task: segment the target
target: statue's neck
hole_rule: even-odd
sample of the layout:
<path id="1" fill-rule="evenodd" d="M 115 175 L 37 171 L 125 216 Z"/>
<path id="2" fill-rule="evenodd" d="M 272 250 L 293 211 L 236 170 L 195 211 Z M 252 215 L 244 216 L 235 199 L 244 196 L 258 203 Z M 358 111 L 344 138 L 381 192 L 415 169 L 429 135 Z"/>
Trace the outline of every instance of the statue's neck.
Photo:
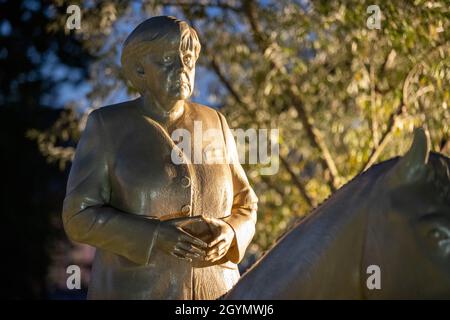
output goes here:
<path id="1" fill-rule="evenodd" d="M 182 117 L 185 111 L 186 105 L 185 100 L 180 100 L 174 101 L 163 106 L 161 104 L 158 100 L 148 95 L 142 95 L 137 101 L 137 102 L 145 114 L 158 122 L 164 126 L 167 127 L 174 123 Z"/>

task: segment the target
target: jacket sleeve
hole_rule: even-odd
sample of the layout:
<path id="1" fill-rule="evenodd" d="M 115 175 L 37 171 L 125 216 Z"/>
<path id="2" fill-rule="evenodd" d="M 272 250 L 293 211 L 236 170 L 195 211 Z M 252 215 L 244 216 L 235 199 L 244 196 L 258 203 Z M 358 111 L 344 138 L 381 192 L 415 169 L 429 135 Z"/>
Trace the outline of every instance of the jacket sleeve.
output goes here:
<path id="1" fill-rule="evenodd" d="M 110 199 L 111 189 L 108 171 L 109 167 L 108 156 L 108 142 L 104 134 L 101 114 L 96 110 L 89 115 L 85 129 L 77 146 L 69 176 L 62 214 L 64 228 L 69 238 L 74 241 L 84 243 L 121 255 L 138 264 L 143 265 L 148 263 L 150 254 L 158 232 L 159 223 L 158 219 L 149 219 L 120 211 L 108 205 Z"/>
<path id="2" fill-rule="evenodd" d="M 225 221 L 232 227 L 235 232 L 235 242 L 230 248 L 227 254 L 227 258 L 234 263 L 238 263 L 243 259 L 245 252 L 253 237 L 255 232 L 255 227 L 257 216 L 257 205 L 258 199 L 255 193 L 251 187 L 244 171 L 239 161 L 236 144 L 233 136 L 225 118 L 220 112 L 218 112 L 224 135 L 227 151 L 227 155 L 232 175 L 233 189 L 233 203 L 230 215 L 221 219 Z"/>

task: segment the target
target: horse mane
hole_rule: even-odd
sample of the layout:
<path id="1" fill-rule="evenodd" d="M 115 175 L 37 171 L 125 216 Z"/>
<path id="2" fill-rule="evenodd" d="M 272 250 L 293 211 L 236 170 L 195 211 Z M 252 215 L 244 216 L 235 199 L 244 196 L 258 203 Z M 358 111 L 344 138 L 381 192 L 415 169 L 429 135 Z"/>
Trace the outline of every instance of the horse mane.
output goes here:
<path id="1" fill-rule="evenodd" d="M 263 253 L 258 260 L 259 260 L 277 245 L 283 237 L 298 226 L 316 215 L 326 203 L 339 196 L 345 193 L 349 186 L 359 182 L 364 178 L 368 177 L 374 179 L 374 182 L 383 173 L 393 167 L 393 165 L 402 157 L 398 156 L 375 164 L 368 169 L 359 173 L 343 185 L 336 191 L 332 193 L 316 206 L 310 210 L 307 214 L 297 218 L 292 222 L 290 224 L 282 234 L 278 236 L 275 242 L 267 249 Z M 447 167 L 450 168 L 450 158 L 442 154 L 434 152 L 430 152 L 429 162 L 434 166 L 438 159 L 442 159 L 447 162 Z M 448 189 L 447 187 L 444 192 Z"/>

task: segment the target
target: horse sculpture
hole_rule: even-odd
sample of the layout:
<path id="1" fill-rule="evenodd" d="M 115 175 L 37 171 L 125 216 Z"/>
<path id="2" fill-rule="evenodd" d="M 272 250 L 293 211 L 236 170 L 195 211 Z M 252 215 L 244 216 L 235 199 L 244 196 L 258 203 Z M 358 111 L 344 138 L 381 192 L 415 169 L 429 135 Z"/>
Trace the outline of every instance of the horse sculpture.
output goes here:
<path id="1" fill-rule="evenodd" d="M 422 129 L 416 129 L 412 146 L 405 155 L 377 164 L 348 183 L 289 231 L 246 273 L 224 299 L 401 299 L 450 298 L 450 159 L 440 154 L 430 153 L 428 137 Z M 372 269 L 379 272 L 379 288 L 374 288 L 369 285 Z"/>

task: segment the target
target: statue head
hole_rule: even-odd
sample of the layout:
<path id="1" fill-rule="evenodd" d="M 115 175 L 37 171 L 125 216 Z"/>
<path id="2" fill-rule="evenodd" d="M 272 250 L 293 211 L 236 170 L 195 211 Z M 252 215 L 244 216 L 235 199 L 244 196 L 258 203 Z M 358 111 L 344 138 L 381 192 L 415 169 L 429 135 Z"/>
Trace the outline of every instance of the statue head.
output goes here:
<path id="1" fill-rule="evenodd" d="M 188 99 L 193 92 L 195 76 L 195 65 L 199 55 L 201 47 L 196 31 L 185 22 L 170 16 L 157 16 L 146 20 L 137 26 L 127 38 L 123 46 L 121 61 L 125 76 L 142 95 L 149 95 L 159 100 L 162 107 L 168 107 L 171 102 Z"/>

